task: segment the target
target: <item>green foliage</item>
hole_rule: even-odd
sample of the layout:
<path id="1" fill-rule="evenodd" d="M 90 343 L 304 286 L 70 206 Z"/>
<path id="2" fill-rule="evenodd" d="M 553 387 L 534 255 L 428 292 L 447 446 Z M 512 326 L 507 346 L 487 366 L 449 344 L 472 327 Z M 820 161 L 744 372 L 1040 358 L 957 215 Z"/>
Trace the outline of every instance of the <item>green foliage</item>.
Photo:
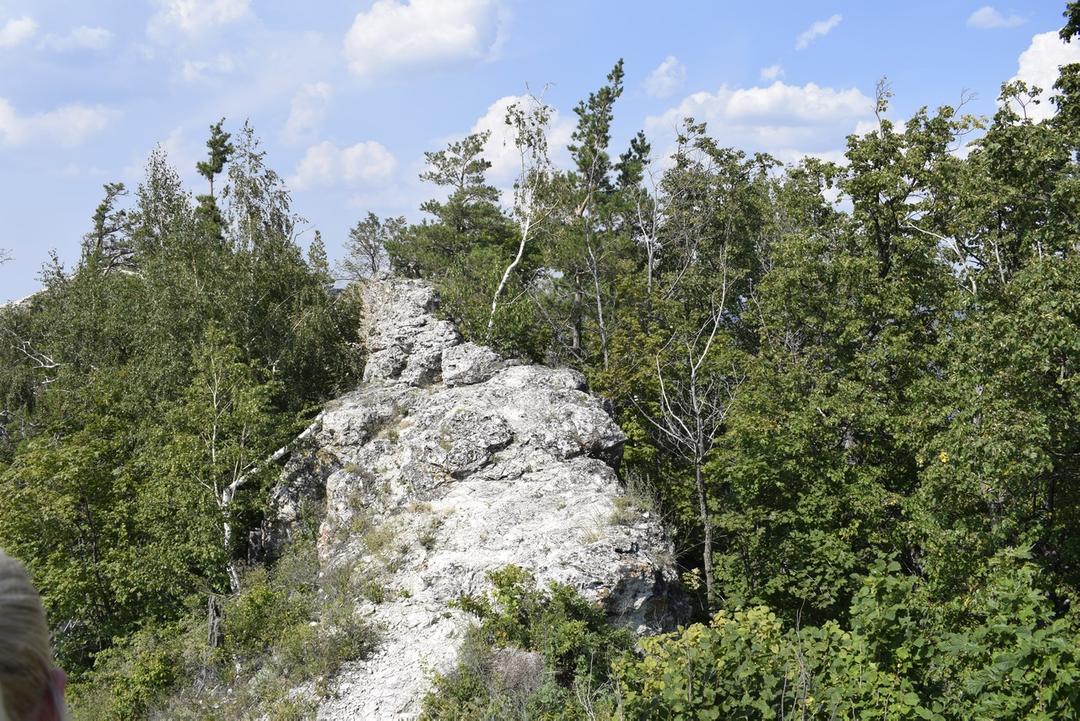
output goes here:
<path id="1" fill-rule="evenodd" d="M 1009 554 L 996 561 L 991 577 L 964 611 L 965 618 L 953 630 L 943 631 L 941 608 L 926 607 L 920 584 L 902 574 L 899 563 L 879 561 L 863 581 L 850 610 L 851 630 L 847 632 L 832 620 L 821 626 L 788 627 L 766 606 L 717 613 L 708 625 L 695 624 L 676 633 L 643 640 L 641 658 L 627 657 L 615 665 L 625 718 L 745 718 L 974 719 L 1076 719 L 1079 701 L 1074 680 L 1080 671 L 1075 615 L 1054 619 L 1046 596 L 1035 583 L 1035 568 L 1020 554 Z"/>
<path id="2" fill-rule="evenodd" d="M 586 713 L 609 715 L 614 709 L 610 685 L 610 670 L 614 659 L 632 647 L 634 638 L 628 630 L 611 627 L 602 612 L 579 596 L 571 587 L 553 583 L 546 589 L 539 589 L 532 575 L 519 567 L 509 566 L 487 574 L 492 586 L 491 596 L 462 598 L 454 605 L 478 618 L 480 624 L 470 630 L 455 670 L 436 677 L 433 691 L 424 700 L 423 719 L 515 718 L 566 719 L 586 718 Z"/>
<path id="3" fill-rule="evenodd" d="M 343 662 L 363 658 L 374 647 L 376 632 L 355 614 L 356 587 L 338 573 L 318 578 L 314 525 L 309 527 L 271 568 L 253 567 L 243 574 L 239 593 L 225 599 L 221 609 L 223 644 L 216 648 L 208 644 L 205 611 L 197 605 L 200 599 L 192 598 L 189 613 L 176 623 L 146 627 L 99 654 L 88 678 L 72 688 L 74 718 L 91 720 L 149 718 L 189 719 L 238 718 L 270 714 L 271 718 L 305 719 L 318 700 L 333 689 L 329 681 Z M 313 683 L 314 693 L 294 693 L 306 683 Z"/>
<path id="4" fill-rule="evenodd" d="M 264 653 L 292 627 L 307 621 L 308 609 L 303 596 L 292 589 L 278 590 L 271 586 L 267 569 L 255 568 L 246 576 L 242 593 L 228 603 L 224 614 L 227 621 L 224 637 L 224 650 L 233 655 L 250 657 Z"/>
<path id="5" fill-rule="evenodd" d="M 947 633 L 939 643 L 934 666 L 947 685 L 943 707 L 968 709 L 964 717 L 982 719 L 1018 718 L 1031 719 L 1074 719 L 1080 716 L 1080 647 L 1080 627 L 1075 612 L 1058 614 L 1038 581 L 1039 572 L 1033 564 L 1016 562 L 1028 559 L 1027 552 L 994 560 L 986 586 L 978 591 L 968 612 L 974 617 L 974 623 L 963 631 Z"/>
<path id="6" fill-rule="evenodd" d="M 609 399 L 627 436 L 623 475 L 654 489 L 656 514 L 670 521 L 701 624 L 651 644 L 645 658 L 625 665 L 625 694 L 640 693 L 638 716 L 782 717 L 1067 718 L 1077 702 L 1069 693 L 1080 591 L 1078 401 L 1075 372 L 1080 363 L 1080 277 L 1076 240 L 1080 227 L 1080 64 L 1061 68 L 1054 117 L 1036 123 L 1027 113 L 1043 92 L 1019 82 L 1006 83 L 993 118 L 970 118 L 955 108 L 921 109 L 904 123 L 888 119 L 889 86 L 878 85 L 878 127 L 849 139 L 844 166 L 809 159 L 782 169 L 774 159 L 721 147 L 700 123 L 687 119 L 667 169 L 654 174 L 643 135 L 612 163 L 610 128 L 622 89 L 622 63 L 577 107 L 571 170 L 553 175 L 543 193 L 548 217 L 512 293 L 526 313 L 496 320 L 494 329 L 536 358 L 575 366 Z M 491 289 L 480 273 L 457 280 L 444 264 L 409 268 L 442 284 L 446 311 L 473 341 L 488 340 L 482 320 Z M 458 241 L 489 274 L 509 252 L 494 243 L 485 259 L 469 236 L 437 216 L 424 232 Z M 1068 4 L 1064 39 L 1077 35 L 1076 3 Z M 484 168 L 477 139 L 470 149 L 477 184 Z M 692 699 L 696 710 L 676 709 L 676 698 Z M 688 653 L 700 661 L 680 668 Z"/>
<path id="7" fill-rule="evenodd" d="M 211 140 L 213 174 L 228 177 L 219 193 L 221 221 L 208 228 L 161 151 L 153 153 L 130 208 L 121 184 L 108 184 L 78 265 L 70 272 L 55 262 L 44 271 L 45 288 L 22 305 L 0 310 L 0 490 L 11 502 L 0 505 L 0 545 L 25 560 L 45 596 L 61 662 L 76 681 L 89 670 L 99 653 L 137 633 L 155 634 L 187 615 L 185 603 L 192 593 L 207 595 L 228 592 L 235 560 L 246 557 L 248 530 L 260 523 L 265 504 L 265 486 L 275 469 L 262 466 L 263 460 L 295 434 L 318 403 L 355 381 L 362 363 L 358 342 L 360 303 L 356 292 L 332 296 L 325 264 L 310 266 L 293 240 L 294 217 L 279 177 L 263 165 L 263 154 L 249 125 L 232 142 L 218 124 Z"/>
<path id="8" fill-rule="evenodd" d="M 541 592 L 527 572 L 512 566 L 490 574 L 491 596 L 463 598 L 455 604 L 481 621 L 470 632 L 455 670 L 436 678 L 435 687 L 425 701 L 425 718 L 563 718 L 692 719 L 854 718 L 865 719 L 1068 719 L 1077 717 L 1080 631 L 1075 614 L 1056 615 L 1027 552 L 1015 551 L 998 555 L 969 597 L 949 608 L 934 604 L 922 582 L 903 574 L 899 562 L 878 559 L 861 579 L 849 610 L 850 630 L 831 620 L 819 626 L 790 625 L 764 605 L 717 612 L 708 624 L 697 623 L 673 633 L 643 639 L 637 649 L 628 633 L 607 627 L 602 614 L 567 587 L 555 585 Z M 542 663 L 530 668 L 523 651 L 537 652 Z"/>
<path id="9" fill-rule="evenodd" d="M 870 719 L 902 719 L 931 718 L 910 685 L 876 664 L 868 657 L 866 645 L 834 623 L 786 631 L 777 616 L 765 607 L 754 607 L 739 612 L 718 611 L 709 625 L 697 624 L 672 635 L 643 640 L 644 658 L 624 661 L 617 670 L 626 719 L 776 719 L 788 717 L 815 719 L 851 718 Z"/>

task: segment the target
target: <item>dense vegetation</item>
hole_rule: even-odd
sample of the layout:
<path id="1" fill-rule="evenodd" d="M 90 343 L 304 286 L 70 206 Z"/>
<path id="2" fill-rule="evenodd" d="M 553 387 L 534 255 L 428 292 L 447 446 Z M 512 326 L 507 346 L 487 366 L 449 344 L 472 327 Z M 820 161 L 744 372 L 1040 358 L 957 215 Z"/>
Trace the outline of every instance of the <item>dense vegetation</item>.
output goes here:
<path id="1" fill-rule="evenodd" d="M 927 611 L 925 588 L 896 562 L 877 562 L 866 572 L 843 622 L 831 620 L 813 627 L 787 622 L 765 604 L 718 610 L 708 623 L 695 623 L 670 634 L 643 639 L 638 649 L 631 634 L 607 626 L 602 615 L 567 586 L 538 589 L 530 574 L 512 566 L 492 574 L 491 598 L 464 598 L 459 606 L 475 613 L 479 623 L 465 640 L 456 669 L 435 678 L 435 687 L 425 700 L 423 718 L 430 720 L 503 719 L 933 719 L 1073 719 L 1080 707 L 1077 687 L 1080 658 L 1075 620 L 1056 612 L 1027 557 L 1017 555 L 999 560 L 984 588 L 958 606 Z"/>
<path id="2" fill-rule="evenodd" d="M 547 647 L 527 634 L 488 634 L 488 648 L 445 679 L 428 705 L 432 718 L 515 717 L 580 718 L 615 712 L 636 718 L 1075 718 L 1080 712 L 1080 620 L 1075 609 L 1080 585 L 1079 385 L 1080 335 L 1080 66 L 1063 67 L 1052 119 L 1033 123 L 1024 109 L 1043 100 L 1041 90 L 1016 82 L 1003 86 L 998 112 L 989 120 L 966 116 L 949 107 L 920 111 L 902 125 L 888 119 L 888 86 L 879 87 L 877 129 L 849 137 L 844 165 L 809 159 L 791 167 L 724 147 L 688 118 L 669 164 L 654 167 L 642 135 L 615 159 L 607 148 L 614 107 L 622 91 L 622 65 L 616 65 L 605 85 L 578 106 L 570 171 L 551 169 L 528 138 L 514 215 L 502 217 L 484 180 L 479 137 L 428 157 L 450 198 L 425 206 L 434 220 L 402 231 L 386 245 L 392 268 L 437 281 L 450 314 L 473 337 L 515 353 L 578 367 L 613 404 L 629 437 L 623 474 L 638 486 L 650 487 L 679 539 L 687 587 L 697 592 L 698 623 L 583 676 L 562 672 Z M 501 692 L 499 665 L 483 662 L 501 645 L 542 652 L 547 673 L 566 693 L 554 703 L 547 682 L 521 698 Z M 599 678 L 605 685 L 595 698 L 574 693 Z M 608 662 L 580 638 L 581 659 Z M 547 612 L 516 621 L 528 630 Z M 564 624 L 588 624 L 588 616 L 568 616 Z"/>
<path id="3" fill-rule="evenodd" d="M 510 109 L 523 167 L 509 209 L 485 178 L 484 135 L 471 136 L 430 154 L 424 178 L 439 189 L 418 225 L 369 215 L 353 229 L 342 273 L 359 278 L 389 269 L 436 283 L 448 314 L 469 338 L 518 356 L 579 368 L 612 403 L 629 438 L 622 476 L 672 528 L 696 616 L 686 629 L 637 644 L 565 587 L 540 588 L 519 568 L 493 574 L 493 596 L 459 601 L 479 619 L 457 670 L 438 679 L 424 710 L 430 718 L 675 718 L 1060 719 L 1080 716 L 1080 375 L 1080 65 L 1062 68 L 1053 118 L 1035 123 L 1024 112 L 1044 94 L 1019 82 L 1006 84 L 992 119 L 924 108 L 901 125 L 888 118 L 889 88 L 879 86 L 877 129 L 849 137 L 843 165 L 808 159 L 792 167 L 726 147 L 688 118 L 670 160 L 657 163 L 643 133 L 615 156 L 609 134 L 624 78 L 619 62 L 601 87 L 578 105 L 569 170 L 551 165 L 544 133 L 549 110 L 537 99 Z M 268 708 L 283 719 L 306 711 L 290 706 L 287 684 L 257 686 L 264 705 L 232 684 L 241 676 L 315 683 L 374 641 L 351 613 L 352 581 L 310 578 L 310 540 L 301 542 L 272 569 L 246 567 L 248 531 L 258 524 L 272 469 L 263 460 L 292 437 L 321 401 L 356 378 L 358 306 L 348 293 L 334 297 L 321 241 L 303 259 L 288 195 L 246 126 L 235 145 L 220 123 L 212 127 L 208 160 L 199 164 L 210 193 L 192 198 L 158 152 L 132 201 L 110 184 L 74 271 L 47 268 L 44 291 L 0 316 L 0 545 L 27 561 L 46 596 L 62 661 L 73 674 L 85 717 L 130 718 L 150 714 L 241 717 Z M 1080 6 L 1069 4 L 1066 39 L 1080 31 Z"/>
<path id="4" fill-rule="evenodd" d="M 358 304 L 348 295 L 334 297 L 324 249 L 314 242 L 305 261 L 295 237 L 301 226 L 279 177 L 267 167 L 253 131 L 245 125 L 235 144 L 219 122 L 211 131 L 208 160 L 198 166 L 211 191 L 192 199 L 160 150 L 150 155 L 145 178 L 128 203 L 124 186 L 111 183 L 94 215 L 78 266 L 69 272 L 54 263 L 44 269 L 44 289 L 24 303 L 2 309 L 0 327 L 0 545 L 29 564 L 55 625 L 58 657 L 73 679 L 76 701 L 85 687 L 95 694 L 86 714 L 132 719 L 151 698 L 145 691 L 168 685 L 182 665 L 161 655 L 184 634 L 219 654 L 224 669 L 240 657 L 227 651 L 240 614 L 230 614 L 214 638 L 206 635 L 208 599 L 214 616 L 237 602 L 250 529 L 258 525 L 274 470 L 264 459 L 296 435 L 321 401 L 354 383 L 360 366 Z M 99 686 L 115 690 L 116 698 L 102 698 Z"/>

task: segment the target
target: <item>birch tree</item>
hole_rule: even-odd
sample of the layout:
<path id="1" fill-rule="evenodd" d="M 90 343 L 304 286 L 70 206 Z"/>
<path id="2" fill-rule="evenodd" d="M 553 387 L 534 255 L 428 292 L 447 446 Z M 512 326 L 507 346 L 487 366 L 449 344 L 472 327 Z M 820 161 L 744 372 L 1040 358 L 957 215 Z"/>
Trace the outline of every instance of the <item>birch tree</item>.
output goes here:
<path id="1" fill-rule="evenodd" d="M 550 213 L 553 206 L 542 197 L 543 190 L 550 180 L 551 166 L 548 151 L 547 132 L 552 110 L 539 98 L 529 95 L 526 100 L 511 105 L 507 110 L 506 123 L 515 130 L 515 144 L 520 160 L 519 176 L 514 188 L 514 200 L 513 215 L 519 229 L 519 241 L 516 255 L 505 270 L 493 296 L 487 326 L 489 339 L 493 331 L 499 300 L 510 278 L 521 262 L 528 244 L 540 225 Z"/>
<path id="2" fill-rule="evenodd" d="M 195 374 L 184 401 L 173 414 L 174 436 L 171 446 L 171 472 L 186 480 L 201 492 L 190 497 L 204 499 L 193 508 L 192 528 L 208 529 L 216 525 L 219 546 L 230 588 L 234 593 L 239 587 L 239 575 L 232 560 L 234 552 L 234 505 L 240 492 L 257 476 L 255 472 L 264 459 L 265 438 L 273 436 L 274 425 L 269 403 L 275 386 L 270 383 L 262 383 L 254 369 L 241 360 L 239 352 L 220 328 L 211 325 L 196 353 L 194 363 Z"/>

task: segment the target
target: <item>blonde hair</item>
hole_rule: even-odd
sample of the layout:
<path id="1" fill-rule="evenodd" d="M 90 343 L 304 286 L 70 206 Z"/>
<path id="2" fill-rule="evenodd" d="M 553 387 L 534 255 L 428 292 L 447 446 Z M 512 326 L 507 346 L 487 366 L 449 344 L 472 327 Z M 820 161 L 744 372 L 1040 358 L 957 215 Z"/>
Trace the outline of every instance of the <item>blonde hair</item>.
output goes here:
<path id="1" fill-rule="evenodd" d="M 23 565 L 0 550 L 0 721 L 30 721 L 30 717 L 40 706 L 50 688 L 50 671 L 52 667 L 49 632 L 40 595 L 33 586 Z"/>

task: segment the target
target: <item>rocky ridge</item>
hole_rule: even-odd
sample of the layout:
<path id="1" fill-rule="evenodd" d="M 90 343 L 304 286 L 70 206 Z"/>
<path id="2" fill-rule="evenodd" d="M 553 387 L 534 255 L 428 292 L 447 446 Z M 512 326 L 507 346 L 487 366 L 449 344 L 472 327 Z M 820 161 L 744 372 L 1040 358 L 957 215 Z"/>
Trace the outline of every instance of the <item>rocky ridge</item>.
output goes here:
<path id="1" fill-rule="evenodd" d="M 436 295 L 421 281 L 385 279 L 365 286 L 369 356 L 361 388 L 330 403 L 307 434 L 306 446 L 289 459 L 274 495 L 276 514 L 269 538 L 282 543 L 307 499 L 326 504 L 319 532 L 319 557 L 324 571 L 343 569 L 357 577 L 378 579 L 378 592 L 361 601 L 361 609 L 380 630 L 380 646 L 370 659 L 346 665 L 337 679 L 338 694 L 321 704 L 318 719 L 415 719 L 433 673 L 451 668 L 470 618 L 447 605 L 458 596 L 485 592 L 485 572 L 512 564 L 531 570 L 540 582 L 566 582 L 604 607 L 612 619 L 645 634 L 669 627 L 683 615 L 669 544 L 657 519 L 629 508 L 615 471 L 625 438 L 598 398 L 589 395 L 579 372 L 509 361 L 488 348 L 464 342 L 452 324 L 435 317 Z"/>

